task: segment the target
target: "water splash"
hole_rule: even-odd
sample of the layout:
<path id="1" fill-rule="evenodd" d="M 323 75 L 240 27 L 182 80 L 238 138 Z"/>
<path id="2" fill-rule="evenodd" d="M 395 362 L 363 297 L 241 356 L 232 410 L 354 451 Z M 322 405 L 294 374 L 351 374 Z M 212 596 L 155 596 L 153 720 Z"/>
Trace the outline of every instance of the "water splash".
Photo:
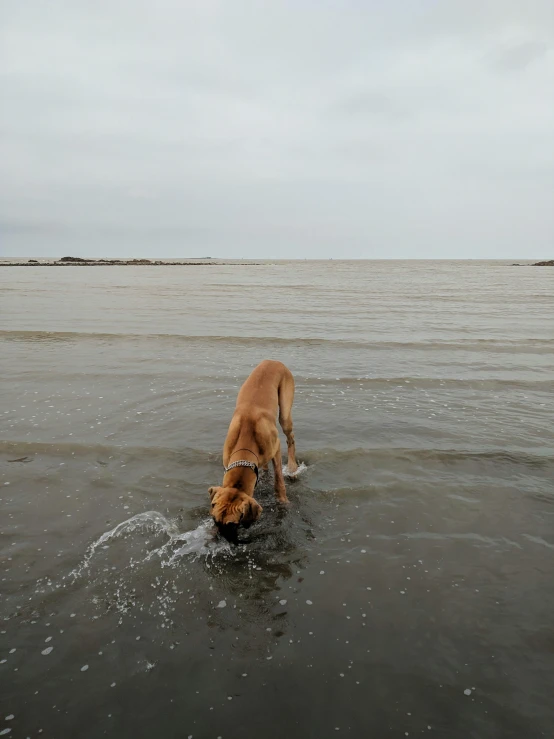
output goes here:
<path id="1" fill-rule="evenodd" d="M 158 535 L 165 535 L 169 538 L 164 544 L 148 552 L 144 557 L 145 562 L 156 556 L 161 559 L 168 554 L 170 559 L 162 562 L 162 566 L 174 564 L 177 559 L 184 555 L 192 555 L 197 558 L 203 555 L 212 556 L 221 551 L 231 552 L 229 544 L 215 537 L 212 520 L 202 521 L 197 528 L 189 532 L 181 533 L 175 524 L 157 511 L 148 511 L 136 515 L 120 523 L 112 529 L 103 534 L 87 548 L 82 562 L 69 574 L 75 579 L 82 575 L 84 571 L 88 570 L 93 558 L 100 548 L 105 548 L 114 540 L 138 531 L 152 532 Z M 176 545 L 182 545 L 176 550 L 174 549 Z"/>
<path id="2" fill-rule="evenodd" d="M 170 541 L 156 552 L 161 556 L 169 552 L 174 545 L 183 542 L 182 546 L 172 552 L 170 557 L 167 561 L 162 562 L 162 566 L 169 566 L 173 565 L 182 557 L 186 555 L 193 555 L 195 560 L 201 556 L 212 557 L 220 553 L 233 554 L 232 548 L 228 542 L 215 535 L 213 521 L 209 519 L 199 524 L 197 528 L 191 531 L 172 537 Z"/>
<path id="3" fill-rule="evenodd" d="M 307 465 L 302 461 L 298 466 L 297 470 L 294 472 L 289 472 L 288 465 L 284 465 L 282 469 L 283 475 L 289 478 L 294 479 L 298 477 L 308 469 Z"/>

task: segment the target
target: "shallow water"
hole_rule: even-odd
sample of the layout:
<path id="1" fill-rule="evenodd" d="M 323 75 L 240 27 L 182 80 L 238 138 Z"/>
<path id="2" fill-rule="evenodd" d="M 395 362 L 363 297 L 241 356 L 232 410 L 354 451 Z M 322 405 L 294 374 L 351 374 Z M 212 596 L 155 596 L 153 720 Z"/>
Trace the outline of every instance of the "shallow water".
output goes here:
<path id="1" fill-rule="evenodd" d="M 0 734 L 12 737 L 193 737 L 197 739 L 447 736 L 453 739 L 552 736 L 554 716 L 551 697 L 554 678 L 554 466 L 552 410 L 554 383 L 554 270 L 510 267 L 499 262 L 334 262 L 165 268 L 5 268 L 0 271 L 1 356 L 0 497 L 1 592 L 0 615 Z M 283 511 L 273 499 L 271 474 L 261 477 L 258 496 L 265 510 L 259 523 L 243 533 L 238 548 L 217 539 L 209 523 L 207 488 L 221 480 L 221 449 L 239 386 L 255 364 L 265 357 L 283 360 L 295 374 L 297 389 L 293 411 L 298 454 L 306 469 L 287 485 L 291 506 Z"/>

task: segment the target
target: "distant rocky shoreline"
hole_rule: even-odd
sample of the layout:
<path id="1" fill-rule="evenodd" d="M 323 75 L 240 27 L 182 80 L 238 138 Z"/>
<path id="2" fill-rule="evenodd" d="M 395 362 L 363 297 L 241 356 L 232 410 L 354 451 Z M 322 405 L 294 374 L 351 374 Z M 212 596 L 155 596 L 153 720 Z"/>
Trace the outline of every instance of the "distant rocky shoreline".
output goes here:
<path id="1" fill-rule="evenodd" d="M 514 266 L 554 266 L 554 260 L 549 260 L 545 261 L 541 261 L 536 263 L 526 265 L 519 263 L 515 263 L 511 265 Z"/>
<path id="2" fill-rule="evenodd" d="M 95 259 L 66 256 L 58 260 L 42 261 L 35 259 L 29 259 L 25 261 L 8 261 L 0 260 L 0 267 L 19 266 L 29 267 L 80 266 L 192 266 L 223 265 L 221 264 L 244 266 L 257 264 L 252 262 L 228 262 L 216 260 L 210 257 L 196 258 L 191 261 L 173 261 L 153 260 L 144 258 L 126 259 Z M 510 266 L 554 266 L 554 260 L 547 260 L 528 264 L 514 263 Z"/>
<path id="3" fill-rule="evenodd" d="M 35 259 L 31 259 L 24 261 L 0 261 L 0 266 L 51 267 L 58 266 L 186 266 L 209 265 L 220 265 L 225 262 L 220 262 L 209 257 L 200 258 L 193 261 L 170 261 L 143 259 L 92 259 L 68 256 L 54 261 L 40 261 Z"/>

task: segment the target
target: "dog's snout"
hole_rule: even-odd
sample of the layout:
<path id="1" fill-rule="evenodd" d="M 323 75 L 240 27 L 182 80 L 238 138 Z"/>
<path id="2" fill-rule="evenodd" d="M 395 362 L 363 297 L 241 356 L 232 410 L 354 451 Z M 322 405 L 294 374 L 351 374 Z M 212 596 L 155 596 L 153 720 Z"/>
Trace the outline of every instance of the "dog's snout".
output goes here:
<path id="1" fill-rule="evenodd" d="M 238 529 L 239 527 L 237 523 L 230 523 L 222 524 L 216 523 L 217 527 L 220 534 L 222 536 L 231 543 L 238 543 Z"/>

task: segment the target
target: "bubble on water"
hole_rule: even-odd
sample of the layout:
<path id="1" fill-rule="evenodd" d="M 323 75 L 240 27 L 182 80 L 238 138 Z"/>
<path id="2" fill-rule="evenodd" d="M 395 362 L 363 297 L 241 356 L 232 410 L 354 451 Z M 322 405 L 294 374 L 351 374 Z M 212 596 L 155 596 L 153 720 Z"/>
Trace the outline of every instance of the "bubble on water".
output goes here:
<path id="1" fill-rule="evenodd" d="M 279 603 L 282 607 L 283 606 L 287 604 L 287 600 L 285 599 L 283 599 L 279 601 Z"/>
<path id="2" fill-rule="evenodd" d="M 81 672 L 84 672 L 88 670 L 89 669 L 89 665 L 88 664 L 81 666 Z"/>
<path id="3" fill-rule="evenodd" d="M 312 605 L 313 604 L 311 600 L 306 600 L 306 604 L 308 605 Z"/>
<path id="4" fill-rule="evenodd" d="M 227 604 L 225 600 L 221 600 L 216 607 L 219 608 L 225 608 Z"/>
<path id="5" fill-rule="evenodd" d="M 464 694 L 467 696 L 470 696 L 472 693 L 471 689 L 468 688 L 464 690 Z"/>
<path id="6" fill-rule="evenodd" d="M 46 655 L 50 654 L 53 650 L 54 647 L 51 646 L 46 648 L 41 652 L 42 655 Z"/>

